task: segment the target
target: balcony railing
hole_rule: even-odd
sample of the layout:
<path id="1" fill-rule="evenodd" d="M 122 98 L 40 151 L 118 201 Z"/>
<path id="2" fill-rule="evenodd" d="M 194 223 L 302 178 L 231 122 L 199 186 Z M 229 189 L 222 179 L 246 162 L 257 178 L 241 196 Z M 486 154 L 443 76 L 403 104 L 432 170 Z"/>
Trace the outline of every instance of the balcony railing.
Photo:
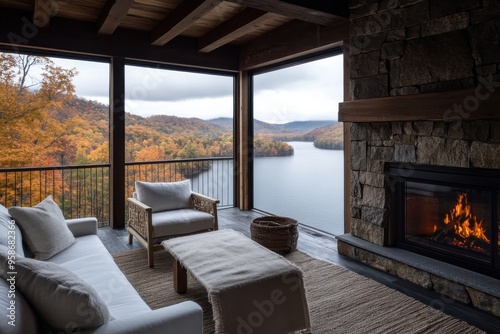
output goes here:
<path id="1" fill-rule="evenodd" d="M 178 160 L 160 161 L 140 162 L 126 163 L 126 193 L 127 197 L 132 196 L 135 181 L 158 182 L 166 182 L 179 181 L 185 179 L 191 179 L 192 190 L 207 196 L 220 200 L 219 206 L 233 206 L 233 158 L 227 157 L 222 158 L 205 158 Z"/>
<path id="2" fill-rule="evenodd" d="M 108 225 L 111 210 L 110 203 L 110 186 L 109 182 L 110 164 L 94 165 L 42 167 L 8 168 L 0 169 L 0 203 L 6 207 L 15 206 L 34 206 L 50 194 L 59 205 L 66 218 L 93 216 L 97 218 L 101 226 Z M 192 190 L 220 200 L 220 206 L 233 206 L 233 158 L 206 158 L 204 159 L 195 159 L 143 162 L 126 163 L 125 178 L 125 191 L 126 197 L 132 196 L 135 181 L 162 182 L 178 181 L 184 179 L 191 179 Z"/>
<path id="3" fill-rule="evenodd" d="M 0 203 L 7 207 L 14 206 L 34 206 L 50 194 L 58 204 L 59 204 L 66 218 L 93 216 L 97 218 L 101 225 L 109 225 L 110 208 L 109 203 L 109 164 L 96 165 L 70 166 L 42 167 L 12 168 L 0 169 Z"/>

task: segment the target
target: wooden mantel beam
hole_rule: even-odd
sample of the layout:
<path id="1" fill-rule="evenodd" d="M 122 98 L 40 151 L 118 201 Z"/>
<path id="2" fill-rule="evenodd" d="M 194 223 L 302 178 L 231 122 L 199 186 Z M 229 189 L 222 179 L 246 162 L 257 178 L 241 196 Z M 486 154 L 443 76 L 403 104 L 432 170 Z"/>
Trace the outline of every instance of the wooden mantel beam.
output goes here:
<path id="1" fill-rule="evenodd" d="M 342 122 L 379 122 L 402 121 L 446 121 L 451 122 L 461 120 L 500 120 L 500 112 L 498 108 L 500 104 L 500 90 L 496 89 L 493 84 L 489 85 L 484 79 L 484 83 L 480 83 L 477 87 L 451 91 L 404 96 L 399 96 L 379 98 L 348 101 L 339 104 L 339 115 L 338 120 Z"/>
<path id="2" fill-rule="evenodd" d="M 153 45 L 162 46 L 169 42 L 171 40 L 179 35 L 197 20 L 201 17 L 220 4 L 223 0 L 185 0 L 175 9 L 161 22 L 158 25 L 151 33 L 151 40 Z"/>
<path id="3" fill-rule="evenodd" d="M 337 15 L 309 7 L 295 4 L 291 1 L 287 2 L 278 0 L 226 0 L 226 1 L 235 3 L 247 7 L 258 9 L 269 12 L 285 16 L 307 22 L 327 26 L 343 18 Z"/>
<path id="4" fill-rule="evenodd" d="M 247 8 L 232 18 L 224 22 L 201 38 L 199 43 L 200 51 L 203 52 L 209 52 L 238 38 L 253 30 L 257 26 L 261 25 L 266 21 L 270 19 L 274 14 L 251 8 Z"/>
<path id="5" fill-rule="evenodd" d="M 101 12 L 97 21 L 97 27 L 98 33 L 105 34 L 113 34 L 116 29 L 125 17 L 129 9 L 133 3 L 133 0 L 107 0 Z"/>
<path id="6" fill-rule="evenodd" d="M 53 0 L 35 0 L 34 4 L 33 15 L 33 23 L 36 27 L 40 28 L 44 28 L 49 26 L 52 10 L 53 4 Z"/>

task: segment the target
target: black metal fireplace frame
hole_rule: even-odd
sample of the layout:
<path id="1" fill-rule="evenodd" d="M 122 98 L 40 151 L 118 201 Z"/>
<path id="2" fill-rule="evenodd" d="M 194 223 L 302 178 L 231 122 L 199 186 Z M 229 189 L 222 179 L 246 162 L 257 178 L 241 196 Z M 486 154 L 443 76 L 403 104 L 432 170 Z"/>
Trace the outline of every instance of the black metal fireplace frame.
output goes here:
<path id="1" fill-rule="evenodd" d="M 496 278 L 500 278 L 500 259 L 498 241 L 498 232 L 499 226 L 496 222 L 500 219 L 500 212 L 498 212 L 500 192 L 500 170 L 474 168 L 450 167 L 388 162 L 385 166 L 386 177 L 386 185 L 391 193 L 390 200 L 391 213 L 390 218 L 390 228 L 392 244 L 396 247 L 411 251 L 429 257 L 449 263 Z M 459 187 L 491 191 L 493 195 L 492 204 L 493 209 L 492 216 L 492 252 L 490 264 L 483 264 L 478 262 L 470 261 L 466 256 L 452 255 L 448 252 L 433 250 L 407 240 L 404 221 L 405 217 L 405 206 L 406 182 L 421 182 L 447 186 Z"/>

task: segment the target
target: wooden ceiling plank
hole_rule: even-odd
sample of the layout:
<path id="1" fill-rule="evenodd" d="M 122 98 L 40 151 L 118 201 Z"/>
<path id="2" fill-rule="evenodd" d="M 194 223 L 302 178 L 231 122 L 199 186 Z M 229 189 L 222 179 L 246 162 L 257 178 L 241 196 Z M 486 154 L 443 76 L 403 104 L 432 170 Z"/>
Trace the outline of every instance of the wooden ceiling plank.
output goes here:
<path id="1" fill-rule="evenodd" d="M 56 17 L 51 18 L 50 27 L 46 29 L 40 29 L 31 35 L 26 35 L 27 28 L 31 23 L 24 20 L 32 15 L 32 11 L 24 11 L 1 8 L 0 15 L 0 49 L 6 52 L 35 52 L 45 55 L 55 56 L 59 54 L 64 57 L 74 54 L 78 57 L 95 56 L 108 58 L 113 56 L 155 64 L 162 64 L 220 71 L 226 73 L 236 73 L 238 69 L 238 48 L 228 45 L 224 46 L 210 53 L 199 53 L 197 39 L 180 36 L 173 41 L 166 47 L 151 46 L 148 32 L 118 28 L 113 35 L 96 34 L 95 29 L 95 23 Z M 75 36 L 79 37 L 75 43 Z"/>
<path id="2" fill-rule="evenodd" d="M 349 21 L 344 21 L 339 24 L 326 27 L 315 24 L 294 20 L 264 35 L 254 39 L 245 44 L 240 47 L 240 70 L 250 70 L 275 64 L 299 57 L 329 50 L 342 46 L 344 40 L 348 40 L 349 36 Z"/>
<path id="3" fill-rule="evenodd" d="M 285 16 L 307 22 L 327 26 L 340 19 L 345 19 L 343 17 L 333 14 L 306 7 L 278 0 L 226 0 L 226 1 L 235 3 L 243 6 L 262 10 Z"/>
<path id="4" fill-rule="evenodd" d="M 210 52 L 219 47 L 233 41 L 238 38 L 252 31 L 257 27 L 276 15 L 260 10 L 251 8 L 247 8 L 235 16 L 221 24 L 201 38 L 199 43 L 200 51 L 203 52 Z"/>
<path id="5" fill-rule="evenodd" d="M 34 4 L 33 15 L 33 23 L 36 27 L 40 28 L 49 27 L 50 19 L 52 11 L 53 4 L 53 0 L 35 0 Z"/>
<path id="6" fill-rule="evenodd" d="M 179 35 L 201 17 L 210 11 L 222 2 L 222 0 L 185 0 L 175 9 L 171 12 L 169 16 L 156 27 L 151 34 L 152 43 L 153 45 L 162 46 L 164 45 L 174 38 Z"/>
<path id="7" fill-rule="evenodd" d="M 133 0 L 107 0 L 103 8 L 97 21 L 98 33 L 103 34 L 113 34 L 124 18 L 133 3 Z"/>

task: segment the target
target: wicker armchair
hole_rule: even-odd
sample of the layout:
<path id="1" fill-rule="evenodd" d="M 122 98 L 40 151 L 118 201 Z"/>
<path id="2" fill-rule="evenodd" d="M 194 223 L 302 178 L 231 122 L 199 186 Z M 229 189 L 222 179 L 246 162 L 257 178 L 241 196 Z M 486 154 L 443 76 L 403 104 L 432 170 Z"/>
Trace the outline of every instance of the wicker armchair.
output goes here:
<path id="1" fill-rule="evenodd" d="M 196 233 L 218 230 L 217 205 L 220 201 L 194 192 L 190 192 L 189 201 L 189 207 L 177 209 L 159 211 L 148 205 L 140 201 L 137 195 L 133 198 L 128 198 L 128 208 L 129 212 L 128 219 L 129 244 L 131 244 L 134 236 L 148 251 L 148 263 L 150 267 L 154 267 L 154 251 L 162 250 L 161 241 L 172 237 Z M 138 185 L 136 181 L 136 191 Z"/>

